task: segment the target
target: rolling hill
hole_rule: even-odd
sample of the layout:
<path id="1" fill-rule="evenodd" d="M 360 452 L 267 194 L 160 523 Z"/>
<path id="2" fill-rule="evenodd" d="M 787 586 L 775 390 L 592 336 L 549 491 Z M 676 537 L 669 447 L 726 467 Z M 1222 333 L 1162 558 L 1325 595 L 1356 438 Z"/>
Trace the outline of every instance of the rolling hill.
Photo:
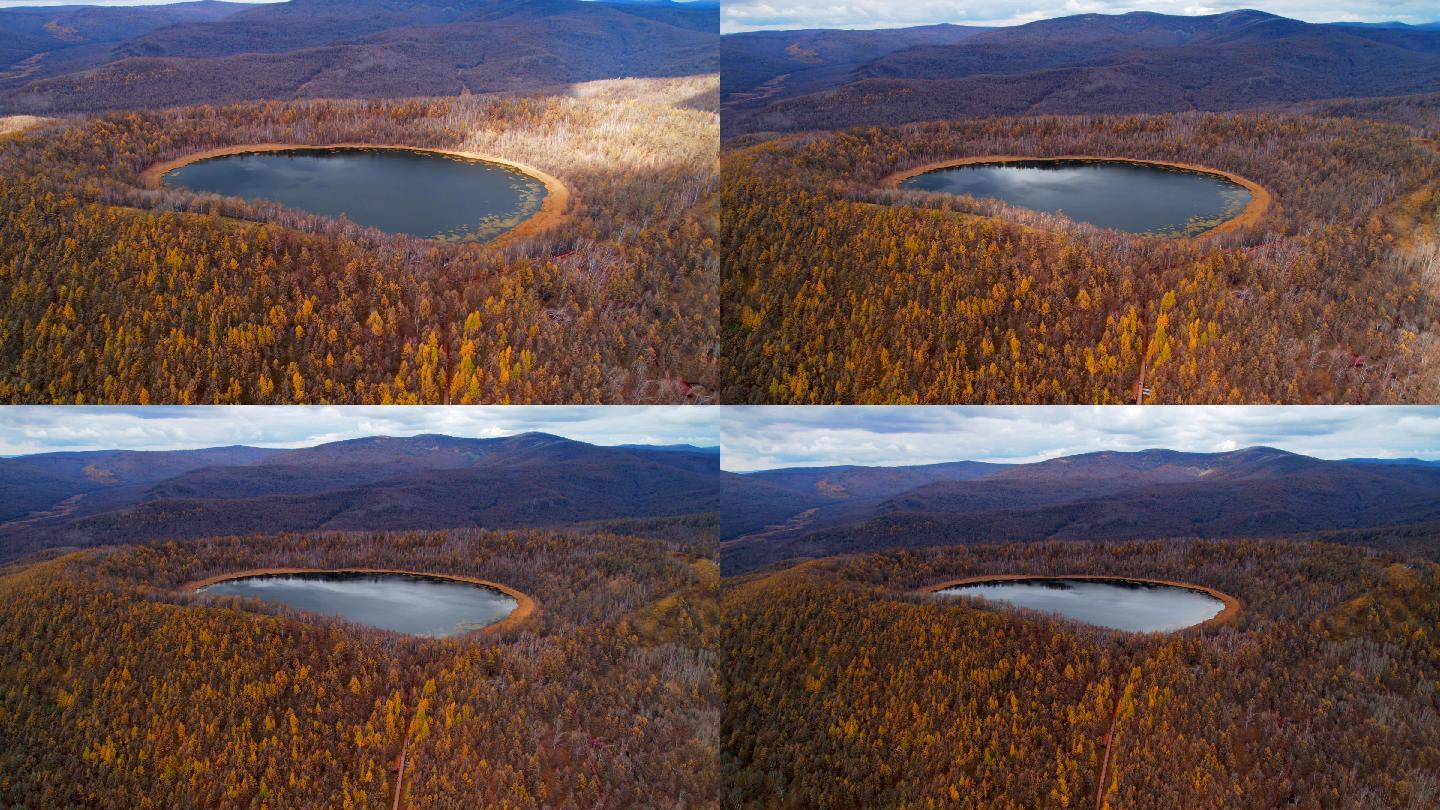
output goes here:
<path id="1" fill-rule="evenodd" d="M 1270 448 L 1251 448 L 1227 453 L 1201 454 L 1156 450 L 1128 453 L 1091 453 L 990 471 L 966 480 L 936 480 L 881 498 L 834 507 L 820 519 L 779 531 L 722 534 L 722 563 L 727 577 L 783 561 L 889 548 L 911 548 L 1007 541 L 1257 537 L 1403 526 L 1440 520 L 1440 469 L 1427 465 L 1320 460 Z M 738 487 L 728 476 L 721 485 L 727 519 L 730 512 L 766 514 L 773 525 L 795 516 L 779 514 L 786 508 L 816 508 L 809 502 L 783 501 L 755 485 L 761 478 Z"/>
<path id="2" fill-rule="evenodd" d="M 745 474 L 721 473 L 721 540 L 727 540 L 783 522 L 803 511 L 815 510 L 805 518 L 804 526 L 808 528 L 844 520 L 876 506 L 884 499 L 924 485 L 938 482 L 972 480 L 1003 469 L 1008 465 L 963 461 L 910 467 L 880 467 L 846 466 L 778 469 Z"/>
<path id="3" fill-rule="evenodd" d="M 6 559 L 49 547 L 96 545 L 229 534 L 326 529 L 408 529 L 536 527 L 615 518 L 650 517 L 713 511 L 717 505 L 715 480 L 718 458 L 713 452 L 664 449 L 601 447 L 546 434 L 532 433 L 497 439 L 470 439 L 431 435 L 406 438 L 372 437 L 295 450 L 244 448 L 148 453 L 115 452 L 46 454 L 0 461 L 5 494 L 0 532 L 0 558 Z"/>
<path id="4" fill-rule="evenodd" d="M 1430 684 L 1440 675 L 1440 658 L 1430 630 L 1440 618 L 1440 565 L 1335 544 L 1223 540 L 1021 543 L 892 551 L 835 559 L 730 583 L 724 590 L 726 728 L 721 750 L 727 802 L 734 807 L 774 805 L 781 789 L 789 806 L 1178 807 L 1333 806 L 1338 795 L 1362 795 L 1372 807 L 1415 807 L 1433 803 L 1433 774 L 1440 761 L 1440 721 Z M 1172 580 L 1212 587 L 1237 598 L 1242 606 L 1233 620 L 1171 633 L 1122 633 L 979 599 L 931 599 L 916 590 L 964 577 L 1016 574 L 1051 576 L 1076 572 Z M 1360 757 L 1373 764 L 1335 768 Z"/>
<path id="5" fill-rule="evenodd" d="M 868 62 L 910 47 L 940 46 L 958 43 L 986 29 L 969 26 L 942 24 L 901 29 L 863 30 L 834 30 L 824 29 L 754 32 L 721 37 L 722 95 L 730 104 L 755 104 L 770 98 L 793 95 L 844 81 L 848 74 Z"/>
<path id="6" fill-rule="evenodd" d="M 795 47 L 816 50 L 815 41 L 843 40 L 850 32 L 782 32 L 723 36 L 724 58 L 752 65 L 745 82 L 768 89 L 760 96 L 736 86 L 727 97 L 727 135 L 758 131 L 808 130 L 972 116 L 1217 111 L 1265 107 L 1324 99 L 1422 94 L 1440 90 L 1440 30 L 1422 26 L 1355 26 L 1307 23 L 1257 11 L 1245 10 L 1194 17 L 1135 12 L 1119 15 L 1086 14 L 1039 21 L 1018 26 L 974 31 L 951 43 L 926 43 L 922 34 L 890 33 L 893 50 L 792 86 L 786 65 L 774 63 L 775 35 L 790 33 Z"/>
<path id="7" fill-rule="evenodd" d="M 17 7 L 0 9 L 0 87 L 13 87 L 36 78 L 70 69 L 81 69 L 103 63 L 109 51 L 120 43 L 149 34 L 159 29 L 182 24 L 214 22 L 254 7 L 248 4 L 201 0 L 155 6 L 116 7 L 112 6 Z"/>
<path id="8" fill-rule="evenodd" d="M 235 102 L 254 99 L 392 97 L 533 90 L 607 78 L 683 76 L 717 71 L 717 8 L 674 4 L 619 4 L 573 0 L 291 0 L 257 6 L 204 2 L 130 10 L 90 7 L 0 10 L 0 109 L 15 112 L 95 111 L 133 107 Z"/>

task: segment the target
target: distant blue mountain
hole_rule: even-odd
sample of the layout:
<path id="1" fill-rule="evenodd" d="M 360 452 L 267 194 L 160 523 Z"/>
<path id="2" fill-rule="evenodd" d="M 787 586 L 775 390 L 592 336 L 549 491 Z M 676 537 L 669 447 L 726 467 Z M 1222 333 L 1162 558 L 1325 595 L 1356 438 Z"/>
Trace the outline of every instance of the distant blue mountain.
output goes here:
<path id="1" fill-rule="evenodd" d="M 1375 23 L 1345 22 L 1332 23 L 1332 25 L 1343 27 L 1382 29 L 1392 29 L 1426 31 L 1435 31 L 1440 30 L 1440 22 L 1435 22 L 1415 24 L 1409 24 L 1397 21 L 1388 21 Z"/>
<path id="2" fill-rule="evenodd" d="M 701 449 L 597 446 L 543 433 L 528 433 L 501 438 L 481 439 L 441 436 L 369 437 L 289 450 L 236 447 L 194 451 L 61 453 L 0 459 L 0 562 L 48 547 L 130 543 L 159 538 L 182 539 L 222 534 L 325 530 L 414 530 L 471 527 L 498 528 L 538 527 L 617 518 L 655 517 L 715 511 L 718 506 L 718 456 Z"/>
<path id="3" fill-rule="evenodd" d="M 717 71 L 719 66 L 717 6 L 699 3 L 555 0 L 293 0 L 262 4 L 199 2 L 125 8 L 92 6 L 0 8 L 0 111 L 44 113 L 233 102 L 264 98 L 378 98 L 526 90 L 609 78 L 686 76 Z"/>
<path id="4" fill-rule="evenodd" d="M 1427 460 L 1415 458 L 1352 458 L 1344 460 L 1351 463 L 1379 464 L 1384 465 L 1402 465 L 1436 467 L 1440 467 L 1440 460 Z"/>
<path id="5" fill-rule="evenodd" d="M 1006 27 L 979 29 L 897 28 L 858 44 L 855 31 L 756 32 L 721 36 L 723 127 L 727 133 L 825 129 L 983 116 L 1039 114 L 1116 114 L 1239 110 L 1327 99 L 1386 97 L 1440 92 L 1440 24 L 1313 24 L 1251 9 L 1196 16 L 1143 13 L 1073 15 Z"/>

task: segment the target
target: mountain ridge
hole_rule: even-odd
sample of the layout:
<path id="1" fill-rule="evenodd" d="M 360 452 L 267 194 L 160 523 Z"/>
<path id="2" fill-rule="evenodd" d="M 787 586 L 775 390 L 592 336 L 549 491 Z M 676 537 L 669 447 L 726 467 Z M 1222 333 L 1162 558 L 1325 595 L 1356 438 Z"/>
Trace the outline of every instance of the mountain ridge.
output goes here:
<path id="1" fill-rule="evenodd" d="M 765 528 L 727 525 L 722 514 L 722 559 L 727 576 L 793 560 L 894 547 L 905 548 L 1006 541 L 1256 537 L 1405 526 L 1440 521 L 1440 466 L 1324 460 L 1273 448 L 1255 447 L 1221 453 L 1187 453 L 1165 450 L 1086 453 L 998 469 L 964 480 L 935 480 L 886 497 L 818 507 L 797 497 L 789 500 L 721 477 L 726 512 L 759 513 L 769 518 Z M 800 520 L 786 508 L 816 509 Z M 1440 559 L 1440 547 L 1430 554 Z"/>
<path id="2" fill-rule="evenodd" d="M 536 0 L 293 0 L 274 4 L 186 4 L 148 7 L 144 17 L 123 30 L 104 31 L 111 7 L 77 7 L 61 16 L 0 10 L 0 110 L 15 112 L 68 112 L 290 98 L 372 98 L 538 90 L 600 79 L 694 75 L 718 71 L 718 8 L 705 6 Z M 55 30 L 74 30 L 69 42 L 58 38 Z M 25 31 L 4 32 L 18 21 L 25 21 Z"/>
<path id="3" fill-rule="evenodd" d="M 730 114 L 725 124 L 728 137 L 749 132 L 826 129 L 975 116 L 1010 115 L 1225 111 L 1333 99 L 1421 94 L 1440 90 L 1440 27 L 1354 26 L 1308 23 L 1251 9 L 1193 17 L 1140 11 L 1117 15 L 1083 14 L 980 30 L 954 43 L 932 44 L 906 38 L 905 29 L 891 29 L 892 50 L 825 76 L 822 81 L 793 85 L 776 70 L 768 78 L 757 73 L 767 62 L 755 58 L 746 81 L 769 90 L 758 97 L 732 85 L 721 98 Z M 737 62 L 774 51 L 774 44 L 747 33 L 722 36 L 722 51 Z M 804 32 L 810 42 L 843 35 Z"/>
<path id="4" fill-rule="evenodd" d="M 656 517 L 712 511 L 718 506 L 715 481 L 719 458 L 711 452 L 598 446 L 549 434 L 533 432 L 498 438 L 474 439 L 432 434 L 409 437 L 366 437 L 295 449 L 234 448 L 146 453 L 141 464 L 134 453 L 39 454 L 0 461 L 0 480 L 7 494 L 0 517 L 0 558 L 10 558 L 52 546 L 86 546 L 224 534 L 321 529 L 520 528 L 619 518 Z M 116 458 L 129 466 L 115 468 Z"/>

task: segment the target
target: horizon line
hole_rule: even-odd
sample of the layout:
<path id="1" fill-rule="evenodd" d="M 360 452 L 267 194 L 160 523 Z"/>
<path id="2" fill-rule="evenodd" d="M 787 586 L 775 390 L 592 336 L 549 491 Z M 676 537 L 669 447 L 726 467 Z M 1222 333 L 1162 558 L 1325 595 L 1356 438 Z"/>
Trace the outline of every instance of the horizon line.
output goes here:
<path id="1" fill-rule="evenodd" d="M 787 33 L 846 31 L 892 31 L 943 26 L 982 28 L 997 30 L 1020 27 L 1034 23 L 1081 17 L 1117 17 L 1140 14 L 1198 19 L 1208 17 L 1218 17 L 1249 12 L 1316 25 L 1363 26 L 1398 25 L 1416 27 L 1440 24 L 1440 17 L 1410 23 L 1398 18 L 1367 20 L 1333 20 L 1313 21 L 1252 8 L 1242 8 L 1229 11 L 1206 14 L 1191 14 L 1136 10 L 1120 12 L 1086 12 L 1034 17 L 1029 19 L 1015 18 L 1008 20 L 961 21 L 939 20 L 929 22 L 859 23 L 852 25 L 828 26 L 777 24 L 747 26 L 727 31 L 724 18 L 721 22 L 720 37 L 759 33 Z"/>
<path id="2" fill-rule="evenodd" d="M 1440 462 L 1440 458 L 1427 458 L 1422 455 L 1383 455 L 1326 457 L 1293 451 L 1270 445 L 1252 445 L 1232 450 L 1214 451 L 1177 450 L 1164 447 L 1153 447 L 1136 450 L 1090 450 L 1082 452 L 1023 457 L 1029 460 L 1003 460 L 975 458 L 958 458 L 950 460 L 917 464 L 894 463 L 852 464 L 801 463 L 774 467 L 757 467 L 745 469 L 726 468 L 722 442 L 720 467 L 722 471 L 741 475 L 768 472 L 833 468 L 878 469 L 889 469 L 911 467 L 925 467 L 968 462 L 1012 466 L 1024 466 L 1058 459 L 1105 453 L 1128 455 L 1158 451 L 1180 453 L 1192 455 L 1224 455 L 1264 449 L 1275 450 L 1292 455 L 1323 461 L 1339 462 L 1376 460 L 1385 461 L 1414 460 L 1424 462 Z"/>

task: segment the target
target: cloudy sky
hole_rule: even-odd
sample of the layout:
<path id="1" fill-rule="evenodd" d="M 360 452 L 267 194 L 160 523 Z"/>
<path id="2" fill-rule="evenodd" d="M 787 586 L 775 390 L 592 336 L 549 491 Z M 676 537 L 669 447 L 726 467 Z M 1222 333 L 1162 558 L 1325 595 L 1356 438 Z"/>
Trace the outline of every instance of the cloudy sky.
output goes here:
<path id="1" fill-rule="evenodd" d="M 82 5 L 117 6 L 158 5 L 185 1 L 183 0 L 0 0 L 0 7 L 33 7 Z M 230 0 L 234 2 L 256 3 L 261 2 L 281 2 L 285 0 Z"/>
<path id="2" fill-rule="evenodd" d="M 458 407 L 386 406 L 131 407 L 13 406 L 0 408 L 0 456 L 64 450 L 130 449 L 143 450 L 191 449 L 238 444 L 274 447 L 301 447 L 336 440 L 378 435 L 399 436 L 435 433 L 466 437 L 496 437 L 531 431 L 542 431 L 596 444 L 693 444 L 712 447 L 718 444 L 718 410 L 705 407 L 549 406 Z"/>
<path id="3" fill-rule="evenodd" d="M 736 472 L 794 466 L 861 465 L 892 466 L 959 460 L 1026 462 L 1098 450 L 1128 451 L 1157 448 L 1213 453 L 1262 444 L 1322 458 L 1371 457 L 1416 457 L 1440 460 L 1440 407 L 1338 407 L 1224 406 L 1202 407 L 1114 406 L 1088 407 L 794 407 L 776 406 L 759 408 L 726 408 L 721 420 L 722 468 Z"/>
<path id="4" fill-rule="evenodd" d="M 187 0 L 0 0 L 0 8 L 11 7 L 61 6 L 76 5 L 127 6 L 168 4 L 178 2 L 183 2 Z M 258 3 L 277 2 L 282 2 L 286 0 L 228 0 L 232 2 Z M 694 0 L 678 0 L 678 2 L 691 2 Z"/>
<path id="5" fill-rule="evenodd" d="M 1209 14 L 1251 8 L 1311 22 L 1354 21 L 1398 21 L 1412 23 L 1440 21 L 1440 0 L 1370 0 L 1356 4 L 1331 0 L 1156 0 L 1144 3 L 1124 0 L 893 0 L 723 0 L 721 25 L 723 33 L 771 29 L 822 28 L 888 28 L 940 23 L 980 25 L 1011 25 L 1042 19 L 1085 13 L 1122 13 L 1132 11 L 1148 11 L 1187 15 Z"/>

